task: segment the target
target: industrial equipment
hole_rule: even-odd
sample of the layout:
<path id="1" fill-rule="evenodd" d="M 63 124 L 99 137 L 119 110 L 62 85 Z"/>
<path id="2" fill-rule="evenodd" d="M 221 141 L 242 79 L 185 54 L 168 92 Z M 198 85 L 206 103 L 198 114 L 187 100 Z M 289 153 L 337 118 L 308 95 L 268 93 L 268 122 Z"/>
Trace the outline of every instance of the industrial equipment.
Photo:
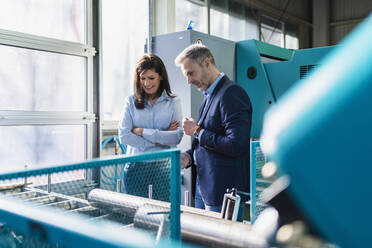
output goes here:
<path id="1" fill-rule="evenodd" d="M 182 237 L 183 247 L 188 247 L 187 243 L 213 247 L 267 247 L 267 241 L 249 225 L 222 218 L 221 214 L 180 205 L 180 153 L 178 149 L 130 156 L 117 156 L 110 158 L 97 159 L 75 164 L 29 168 L 24 171 L 13 171 L 0 173 L 0 224 L 0 238 L 4 246 L 27 247 L 80 247 L 89 243 L 89 247 L 177 247 Z M 116 192 L 97 188 L 99 184 L 89 181 L 74 180 L 83 170 L 88 171 L 96 169 L 102 170 L 106 167 L 114 167 L 119 168 L 127 163 L 147 162 L 151 167 L 155 161 L 164 166 L 165 170 L 158 170 L 162 177 L 169 178 L 168 193 L 148 194 L 155 196 L 169 195 L 169 201 L 164 201 L 126 194 L 122 193 L 119 187 Z M 140 186 L 141 182 L 132 181 L 132 186 Z M 100 232 L 101 227 L 106 230 Z M 227 215 L 232 212 L 226 211 Z"/>
<path id="2" fill-rule="evenodd" d="M 259 196 L 259 201 L 266 205 L 252 224 L 241 223 L 223 219 L 220 214 L 197 209 L 181 205 L 180 150 L 171 150 L 132 156 L 119 156 L 66 165 L 34 167 L 16 171 L 8 168 L 0 172 L 0 246 L 27 247 L 176 247 L 180 245 L 188 247 L 187 243 L 217 247 L 369 247 L 372 242 L 369 223 L 372 219 L 370 196 L 372 192 L 368 179 L 372 159 L 370 155 L 372 134 L 372 112 L 368 108 L 372 93 L 372 48 L 370 44 L 372 21 L 372 15 L 337 47 L 302 51 L 288 57 L 286 62 L 262 63 L 262 54 L 268 55 L 257 41 L 248 41 L 238 44 L 238 69 L 237 80 L 250 94 L 253 104 L 257 104 L 256 133 L 260 130 L 260 119 L 267 108 L 272 105 L 265 116 L 261 141 L 252 141 L 252 149 L 256 149 L 254 162 L 266 163 L 263 167 L 264 175 L 271 180 Z M 116 187 L 116 192 L 100 189 L 96 181 L 92 180 L 94 174 L 109 166 L 122 169 L 126 163 L 147 162 L 152 163 L 156 160 L 164 161 L 165 172 L 169 179 L 169 201 L 161 201 L 122 193 L 122 187 Z M 296 84 L 294 78 L 283 80 L 291 73 L 301 76 L 301 65 L 320 64 L 311 73 Z M 261 146 L 266 157 L 257 158 Z M 148 196 L 156 196 L 150 192 L 152 187 L 148 187 Z M 277 76 L 280 71 L 285 75 Z M 257 54 L 249 55 L 253 50 Z"/>
<path id="3" fill-rule="evenodd" d="M 0 212 L 0 240 L 4 241 L 4 246 L 25 247 L 80 247 L 84 244 L 90 244 L 89 247 L 152 247 L 156 244 L 160 246 L 175 246 L 180 239 L 180 154 L 178 150 L 170 150 L 155 153 L 132 156 L 118 156 L 111 158 L 99 159 L 66 165 L 30 167 L 23 171 L 7 169 L 0 172 L 0 199 L 1 203 Z M 139 161 L 143 163 L 148 161 L 150 165 L 156 161 L 166 169 L 158 171 L 159 175 L 169 179 L 163 193 L 169 196 L 166 210 L 158 212 L 158 206 L 148 206 L 147 210 L 152 212 L 153 216 L 145 214 L 141 219 L 145 221 L 156 218 L 166 218 L 168 225 L 162 228 L 162 234 L 157 239 L 133 226 L 134 212 L 123 213 L 107 208 L 97 208 L 88 201 L 88 192 L 92 193 L 92 189 L 98 187 L 99 184 L 89 179 L 90 171 L 99 171 L 107 167 L 121 168 L 127 163 L 134 163 Z M 100 226 L 108 229 L 101 232 Z M 82 173 L 86 175 L 81 179 Z"/>
<path id="4" fill-rule="evenodd" d="M 306 78 L 312 69 L 319 67 L 324 56 L 334 49 L 334 47 L 326 47 L 298 50 L 291 50 L 255 40 L 250 40 L 235 42 L 192 30 L 156 36 L 153 39 L 153 52 L 162 58 L 167 69 L 170 82 L 174 91 L 181 99 L 184 116 L 191 116 L 197 120 L 200 105 L 205 96 L 194 87 L 190 87 L 180 69 L 175 65 L 174 60 L 183 49 L 196 42 L 201 42 L 209 48 L 215 57 L 217 68 L 234 80 L 245 89 L 251 99 L 253 111 L 251 136 L 254 140 L 258 140 L 260 136 L 265 112 L 273 105 L 280 100 L 281 96 L 301 79 Z M 272 182 L 260 176 L 260 170 L 263 162 L 259 144 L 252 144 L 255 152 L 251 167 L 257 163 L 257 168 L 252 171 L 253 184 L 257 184 L 253 174 L 258 176 L 258 185 L 251 189 L 252 196 L 251 217 L 253 221 L 257 215 L 256 208 L 259 213 L 262 209 L 262 203 L 253 204 L 257 201 L 255 192 L 259 193 Z M 191 170 L 184 170 L 182 191 L 193 192 Z M 183 151 L 191 147 L 191 139 L 184 137 L 179 147 Z"/>
<path id="5" fill-rule="evenodd" d="M 291 235 L 281 235 L 283 245 L 300 246 L 311 233 L 340 247 L 370 247 L 372 243 L 371 229 L 370 224 L 372 219 L 371 200 L 372 189 L 369 183 L 372 161 L 371 153 L 372 125 L 372 112 L 369 108 L 372 97 L 372 50 L 370 39 L 372 35 L 372 17 L 371 15 L 347 37 L 321 62 L 322 66 L 318 68 L 307 78 L 303 80 L 283 96 L 277 104 L 270 109 L 265 118 L 261 144 L 262 148 L 268 159 L 277 169 L 277 175 L 282 177 L 272 189 L 272 194 L 267 194 L 265 199 L 274 203 L 282 219 L 283 232 Z M 294 211 L 287 211 L 289 202 L 283 199 L 291 199 Z"/>
<path id="6" fill-rule="evenodd" d="M 236 82 L 245 89 L 251 99 L 253 111 L 252 118 L 252 128 L 251 137 L 255 139 L 260 137 L 262 128 L 264 115 L 270 107 L 280 100 L 282 95 L 300 80 L 306 78 L 313 69 L 318 67 L 323 63 L 321 59 L 327 54 L 335 48 L 331 46 L 327 47 L 316 48 L 297 50 L 292 50 L 283 48 L 256 40 L 248 40 L 244 41 L 240 41 L 236 43 Z"/>

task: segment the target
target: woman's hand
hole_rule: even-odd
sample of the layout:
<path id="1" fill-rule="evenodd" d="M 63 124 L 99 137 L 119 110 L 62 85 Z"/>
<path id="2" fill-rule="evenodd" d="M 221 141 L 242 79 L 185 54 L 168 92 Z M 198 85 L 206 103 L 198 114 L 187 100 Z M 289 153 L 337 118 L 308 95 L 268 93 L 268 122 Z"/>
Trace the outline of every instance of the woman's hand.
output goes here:
<path id="1" fill-rule="evenodd" d="M 132 133 L 136 134 L 138 136 L 142 136 L 143 132 L 143 128 L 133 128 L 132 131 Z"/>
<path id="2" fill-rule="evenodd" d="M 173 131 L 177 130 L 177 129 L 180 125 L 180 123 L 178 121 L 174 120 L 174 122 L 173 120 L 167 130 L 168 131 Z"/>

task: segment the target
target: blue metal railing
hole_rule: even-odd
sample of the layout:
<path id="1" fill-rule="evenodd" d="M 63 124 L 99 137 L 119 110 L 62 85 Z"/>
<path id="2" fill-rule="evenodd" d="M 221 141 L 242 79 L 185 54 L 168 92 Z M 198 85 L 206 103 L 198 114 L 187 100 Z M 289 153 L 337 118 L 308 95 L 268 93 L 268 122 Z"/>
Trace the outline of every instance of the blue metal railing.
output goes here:
<path id="1" fill-rule="evenodd" d="M 49 175 L 55 173 L 73 171 L 83 169 L 96 169 L 107 166 L 120 165 L 137 162 L 152 161 L 158 159 L 169 159 L 171 164 L 170 169 L 170 181 L 169 185 L 170 195 L 170 230 L 171 248 L 179 244 L 181 239 L 180 214 L 181 193 L 180 150 L 176 149 L 166 150 L 151 153 L 147 153 L 130 156 L 118 156 L 106 158 L 95 159 L 78 163 L 59 165 L 52 165 L 40 166 L 36 168 L 28 168 L 27 171 L 18 169 L 8 172 L 2 173 L 0 170 L 0 180 L 10 180 L 36 176 Z M 37 212 L 32 220 L 27 212 L 21 210 L 23 206 L 28 209 L 27 203 L 21 202 L 12 203 L 10 199 L 0 199 L 4 203 L 0 204 L 0 222 L 11 224 L 15 229 L 19 228 L 27 232 L 24 228 L 32 229 L 31 223 L 39 223 L 35 226 L 42 225 L 48 233 L 47 237 L 59 237 L 62 243 L 67 242 L 70 248 L 71 243 L 65 238 L 67 234 L 72 235 L 76 230 L 64 229 L 63 225 L 56 225 L 50 228 L 51 222 L 40 212 L 47 211 L 54 215 L 58 215 L 50 209 L 44 210 Z M 113 247 L 118 247 L 123 245 L 117 245 L 120 240 L 120 238 L 111 242 L 110 240 L 102 239 L 102 232 L 94 231 L 98 227 L 91 223 L 84 223 L 84 228 L 92 229 L 82 234 L 77 233 L 72 236 L 83 242 L 91 241 L 89 242 L 99 241 L 97 246 Z M 53 220 L 56 224 L 66 221 L 59 213 L 60 219 L 56 222 Z M 139 247 L 135 245 L 131 245 L 130 242 L 124 247 Z M 75 218 L 67 215 L 66 219 Z M 12 209 L 22 211 L 20 212 L 12 211 Z M 140 247 L 148 247 L 146 245 L 140 245 Z M 13 207 L 18 205 L 20 207 Z"/>
<path id="2" fill-rule="evenodd" d="M 259 148 L 260 142 L 258 141 L 251 141 L 250 152 L 250 157 L 251 155 L 250 162 L 250 177 L 251 175 L 250 184 L 250 193 L 251 197 L 250 202 L 251 202 L 250 207 L 250 221 L 252 225 L 257 218 L 256 213 L 256 200 L 257 202 L 256 195 L 256 151 L 258 146 Z"/>
<path id="3" fill-rule="evenodd" d="M 265 156 L 262 151 L 260 145 L 260 141 L 251 141 L 250 152 L 251 156 L 250 161 L 250 173 L 251 177 L 250 184 L 251 201 L 250 210 L 250 217 L 251 215 L 250 222 L 253 224 L 259 214 L 266 208 L 266 204 L 261 202 L 258 197 L 262 191 L 269 187 L 273 181 L 273 179 L 269 179 L 263 178 L 262 173 L 262 168 L 267 161 Z"/>

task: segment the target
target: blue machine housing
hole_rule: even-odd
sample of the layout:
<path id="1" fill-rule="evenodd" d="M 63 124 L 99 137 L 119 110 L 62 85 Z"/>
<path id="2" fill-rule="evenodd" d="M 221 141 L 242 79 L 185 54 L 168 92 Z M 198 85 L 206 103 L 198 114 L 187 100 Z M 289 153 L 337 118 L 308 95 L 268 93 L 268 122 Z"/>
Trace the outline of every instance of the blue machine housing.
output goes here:
<path id="1" fill-rule="evenodd" d="M 372 215 L 372 188 L 370 182 L 370 177 L 372 170 L 371 142 L 372 138 L 372 110 L 370 109 L 372 96 L 372 48 L 371 44 L 372 30 L 372 15 L 356 29 L 319 64 L 323 65 L 315 70 L 312 76 L 302 81 L 285 94 L 269 111 L 265 119 L 261 143 L 263 151 L 279 168 L 281 174 L 287 175 L 290 179 L 289 191 L 295 201 L 312 222 L 317 229 L 321 233 L 330 241 L 342 247 L 370 247 L 372 243 L 371 227 Z"/>
<path id="2" fill-rule="evenodd" d="M 253 109 L 252 124 L 252 130 L 251 134 L 252 138 L 259 138 L 261 132 L 264 115 L 269 108 L 291 87 L 299 80 L 307 76 L 312 69 L 320 65 L 322 58 L 331 51 L 335 47 L 327 47 L 298 50 L 291 50 L 282 48 L 255 40 L 240 41 L 236 43 L 236 75 L 237 83 L 245 89 L 251 100 Z M 256 75 L 249 77 L 248 70 L 255 70 Z"/>

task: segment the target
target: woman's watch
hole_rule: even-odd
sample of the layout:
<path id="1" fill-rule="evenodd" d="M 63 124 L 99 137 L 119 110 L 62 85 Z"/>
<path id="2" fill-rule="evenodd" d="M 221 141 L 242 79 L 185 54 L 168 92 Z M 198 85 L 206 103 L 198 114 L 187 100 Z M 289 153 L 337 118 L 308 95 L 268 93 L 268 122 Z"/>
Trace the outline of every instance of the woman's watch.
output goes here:
<path id="1" fill-rule="evenodd" d="M 198 139 L 199 138 L 199 134 L 202 128 L 199 126 L 196 130 L 193 135 L 194 137 L 194 138 Z"/>

